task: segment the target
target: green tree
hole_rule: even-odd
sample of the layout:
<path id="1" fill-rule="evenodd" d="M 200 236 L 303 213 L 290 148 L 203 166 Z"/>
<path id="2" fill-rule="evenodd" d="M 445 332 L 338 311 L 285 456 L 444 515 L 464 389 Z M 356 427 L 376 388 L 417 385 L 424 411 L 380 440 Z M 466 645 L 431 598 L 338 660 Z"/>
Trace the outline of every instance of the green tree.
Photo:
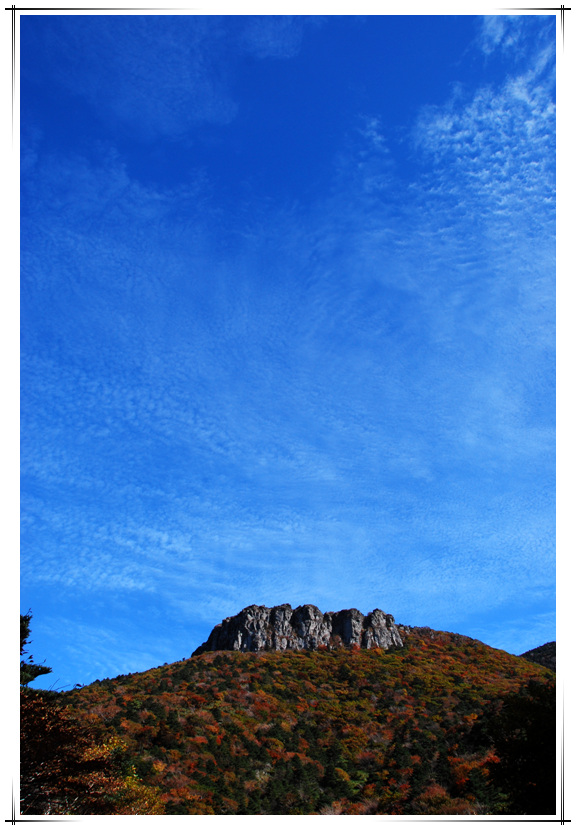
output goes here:
<path id="1" fill-rule="evenodd" d="M 20 685 L 24 687 L 41 675 L 47 674 L 52 672 L 51 668 L 47 666 L 34 663 L 32 655 L 27 651 L 26 647 L 30 642 L 30 624 L 32 617 L 31 611 L 24 615 L 20 614 L 20 652 L 21 658 L 28 653 L 28 661 L 21 659 L 20 668 Z"/>

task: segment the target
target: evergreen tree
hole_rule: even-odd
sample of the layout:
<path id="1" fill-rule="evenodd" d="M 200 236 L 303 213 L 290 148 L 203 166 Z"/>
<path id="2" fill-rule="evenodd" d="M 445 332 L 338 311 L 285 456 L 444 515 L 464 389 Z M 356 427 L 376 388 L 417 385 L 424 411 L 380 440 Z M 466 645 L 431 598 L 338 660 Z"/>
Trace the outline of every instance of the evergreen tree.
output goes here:
<path id="1" fill-rule="evenodd" d="M 24 687 L 41 675 L 47 674 L 52 672 L 51 668 L 44 665 L 34 664 L 32 655 L 25 648 L 30 642 L 30 622 L 32 618 L 32 614 L 29 610 L 25 615 L 20 614 L 20 656 L 28 654 L 28 661 L 21 659 L 20 668 L 20 685 Z"/>

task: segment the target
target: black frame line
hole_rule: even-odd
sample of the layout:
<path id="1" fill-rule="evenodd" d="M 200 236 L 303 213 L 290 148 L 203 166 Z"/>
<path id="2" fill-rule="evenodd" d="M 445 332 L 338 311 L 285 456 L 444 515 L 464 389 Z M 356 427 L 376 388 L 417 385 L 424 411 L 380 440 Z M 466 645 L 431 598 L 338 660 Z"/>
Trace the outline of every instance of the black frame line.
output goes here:
<path id="1" fill-rule="evenodd" d="M 498 10 L 505 11 L 515 10 L 526 11 L 547 11 L 556 12 L 560 11 L 560 18 L 562 37 L 562 45 L 564 50 L 565 19 L 564 15 L 565 11 L 570 11 L 572 7 L 565 7 L 563 3 L 560 7 L 509 7 L 500 9 Z"/>
<path id="2" fill-rule="evenodd" d="M 5 11 L 11 11 L 12 36 L 11 48 L 12 46 L 12 88 L 11 92 L 12 100 L 12 111 L 11 115 L 12 135 L 12 146 L 14 137 L 14 114 L 15 94 L 16 72 L 16 12 L 37 11 L 42 11 L 46 12 L 59 11 L 67 12 L 74 11 L 111 11 L 115 12 L 122 11 L 195 11 L 196 7 L 87 7 L 83 8 L 77 7 L 16 7 L 14 4 L 10 7 L 5 7 Z"/>
<path id="3" fill-rule="evenodd" d="M 16 9 L 15 5 L 12 5 L 11 10 L 11 37 L 12 59 L 12 86 L 11 90 L 12 136 L 12 145 L 13 147 L 14 133 L 14 114 L 15 94 L 16 72 Z"/>
<path id="4" fill-rule="evenodd" d="M 41 823 L 46 821 L 55 822 L 80 821 L 80 819 L 74 818 L 72 817 L 64 819 L 54 818 L 30 819 L 20 818 L 16 818 L 16 804 L 14 794 L 14 781 L 12 781 L 12 814 L 10 819 L 4 819 L 5 823 L 10 823 L 13 825 L 24 822 L 31 823 Z"/>
<path id="5" fill-rule="evenodd" d="M 83 11 L 195 11 L 195 7 L 175 7 L 171 8 L 152 6 L 103 7 L 99 6 L 92 8 L 58 7 L 53 8 L 19 7 L 14 5 L 5 7 L 4 11 L 11 11 L 12 39 L 12 145 L 14 145 L 14 104 L 16 96 L 16 12 L 39 11 L 60 11 L 64 12 Z M 562 696 L 562 730 L 560 736 L 560 818 L 523 819 L 513 818 L 505 819 L 450 818 L 449 822 L 478 822 L 503 823 L 510 822 L 526 824 L 562 824 L 571 823 L 572 819 L 564 817 L 564 799 L 565 795 L 564 776 L 565 729 L 564 724 L 564 696 Z M 560 25 L 562 33 L 562 49 L 564 49 L 564 12 L 572 11 L 571 7 L 562 5 L 558 7 L 525 7 L 516 6 L 498 9 L 501 11 L 525 11 L 560 12 Z M 11 818 L 3 819 L 5 823 L 15 824 L 24 822 L 33 823 L 42 823 L 48 821 L 81 821 L 71 817 L 63 819 L 55 818 L 40 818 L 34 819 L 16 818 L 16 802 L 14 796 L 14 781 L 12 781 L 12 801 Z M 419 821 L 438 821 L 445 822 L 446 818 L 433 818 L 423 817 L 404 819 L 410 822 Z"/>
<path id="6" fill-rule="evenodd" d="M 20 11 L 192 11 L 196 9 L 187 7 L 92 7 L 60 7 L 56 8 L 48 7 L 15 7 L 14 5 L 11 7 L 5 7 L 5 10 Z"/>
<path id="7" fill-rule="evenodd" d="M 564 689 L 563 687 L 562 704 L 562 729 L 560 738 L 561 742 L 560 757 L 560 815 L 562 820 L 562 824 L 564 824 L 564 813 L 565 791 L 564 781 L 565 767 L 565 708 L 565 700 Z"/>

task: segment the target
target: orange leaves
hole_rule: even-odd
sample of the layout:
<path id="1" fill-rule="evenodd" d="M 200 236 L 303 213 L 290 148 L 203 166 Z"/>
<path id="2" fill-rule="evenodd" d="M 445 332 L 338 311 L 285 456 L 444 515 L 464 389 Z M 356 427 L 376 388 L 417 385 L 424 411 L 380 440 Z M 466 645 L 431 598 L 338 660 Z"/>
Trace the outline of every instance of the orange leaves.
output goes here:
<path id="1" fill-rule="evenodd" d="M 475 806 L 468 799 L 462 798 L 454 798 L 450 796 L 446 789 L 438 784 L 432 784 L 426 788 L 422 794 L 413 802 L 413 806 L 417 814 L 434 815 L 469 815 L 476 814 Z"/>
<path id="2" fill-rule="evenodd" d="M 409 812 L 466 815 L 481 811 L 475 787 L 491 788 L 490 769 L 498 760 L 486 744 L 480 724 L 504 692 L 523 687 L 527 672 L 540 677 L 543 670 L 531 664 L 520 670 L 518 659 L 451 633 L 419 631 L 407 636 L 408 647 L 398 652 L 348 650 L 307 653 L 208 653 L 183 663 L 122 679 L 121 695 L 114 681 L 74 692 L 75 707 L 90 710 L 103 736 L 85 757 L 103 762 L 124 751 L 142 777 L 122 786 L 132 792 L 148 783 L 159 787 L 167 812 L 194 814 L 266 813 L 293 812 L 356 814 L 381 813 L 393 815 Z M 111 751 L 106 738 L 121 733 L 125 748 Z M 153 803 L 141 792 L 140 807 Z M 480 735 L 480 743 L 470 740 L 470 732 Z"/>
<path id="3" fill-rule="evenodd" d="M 338 767 L 334 767 L 334 774 L 337 779 L 347 782 L 350 781 L 350 775 L 344 770 Z"/>
<path id="4" fill-rule="evenodd" d="M 189 743 L 196 746 L 200 746 L 208 744 L 208 740 L 205 736 L 201 735 L 197 735 L 188 738 Z"/>
<path id="5" fill-rule="evenodd" d="M 284 746 L 281 741 L 275 738 L 267 738 L 265 742 L 266 749 L 268 754 L 272 760 L 278 760 L 284 757 L 285 753 Z"/>
<path id="6" fill-rule="evenodd" d="M 139 811 L 162 813 L 154 792 L 137 781 L 134 768 L 130 768 L 128 776 L 123 779 L 116 760 L 126 752 L 126 743 L 114 734 L 101 744 L 82 720 L 39 694 L 34 696 L 23 695 L 21 706 L 21 814 L 113 814 L 125 809 L 130 810 L 129 804 L 137 805 Z"/>
<path id="7" fill-rule="evenodd" d="M 310 748 L 310 743 L 302 737 L 298 737 L 298 752 L 305 755 Z"/>
<path id="8" fill-rule="evenodd" d="M 477 768 L 479 765 L 477 761 L 473 760 L 467 760 L 457 757 L 448 757 L 448 761 L 450 765 L 455 786 L 458 792 L 462 792 L 468 783 L 471 770 Z"/>

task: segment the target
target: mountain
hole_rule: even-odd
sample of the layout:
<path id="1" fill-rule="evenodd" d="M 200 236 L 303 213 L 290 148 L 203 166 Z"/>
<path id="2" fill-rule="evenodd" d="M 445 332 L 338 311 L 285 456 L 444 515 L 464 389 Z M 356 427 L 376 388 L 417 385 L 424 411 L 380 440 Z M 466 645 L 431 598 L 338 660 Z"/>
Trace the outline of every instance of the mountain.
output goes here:
<path id="1" fill-rule="evenodd" d="M 323 613 L 314 605 L 302 605 L 293 610 L 289 603 L 271 608 L 254 605 L 249 606 L 233 617 L 228 617 L 213 629 L 207 641 L 194 652 L 192 657 L 207 651 L 273 651 L 330 648 L 355 645 L 365 648 L 379 647 L 383 648 L 402 647 L 403 643 L 392 616 L 376 609 L 365 617 L 361 612 L 355 609 Z"/>
<path id="2" fill-rule="evenodd" d="M 321 644 L 318 648 L 244 651 L 204 650 L 188 659 L 140 673 L 102 680 L 57 696 L 54 706 L 84 735 L 91 734 L 94 747 L 88 757 L 111 757 L 115 765 L 115 786 L 122 798 L 104 793 L 107 810 L 95 799 L 99 784 L 85 785 L 93 800 L 87 806 L 77 786 L 73 800 L 53 797 L 48 807 L 52 813 L 143 813 L 229 815 L 261 814 L 274 815 L 550 815 L 555 813 L 555 676 L 550 670 L 462 635 L 394 624 L 385 614 L 384 628 L 402 641 L 390 648 L 363 648 L 359 627 L 354 645 Z M 279 617 L 253 605 L 218 629 L 221 633 L 237 631 L 266 632 L 265 646 Z M 380 616 L 348 615 L 366 632 Z M 286 610 L 283 620 L 295 620 L 285 632 L 289 640 L 303 614 Z M 27 767 L 38 789 L 42 783 L 41 767 L 30 758 Z M 44 722 L 34 721 L 24 731 L 36 735 Z M 338 614 L 332 616 L 331 638 L 339 630 Z M 28 784 L 24 774 L 23 791 L 25 800 Z M 51 759 L 59 753 L 51 744 Z"/>
<path id="3" fill-rule="evenodd" d="M 545 644 L 534 649 L 527 651 L 520 655 L 525 659 L 543 666 L 556 672 L 556 642 L 552 641 Z"/>

